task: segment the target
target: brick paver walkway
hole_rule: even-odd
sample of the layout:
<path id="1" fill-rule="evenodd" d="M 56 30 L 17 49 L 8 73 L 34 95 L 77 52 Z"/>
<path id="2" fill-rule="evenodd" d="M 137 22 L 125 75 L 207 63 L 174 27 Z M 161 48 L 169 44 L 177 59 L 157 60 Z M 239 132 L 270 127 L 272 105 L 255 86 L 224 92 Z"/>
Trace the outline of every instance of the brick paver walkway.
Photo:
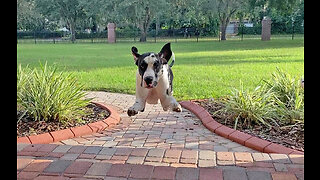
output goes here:
<path id="1" fill-rule="evenodd" d="M 99 133 L 66 140 L 52 144 L 29 145 L 25 144 L 17 144 L 17 179 L 133 179 L 224 179 L 273 180 L 288 179 L 292 180 L 303 179 L 304 169 L 304 155 L 267 154 L 261 153 L 219 136 L 211 132 L 204 127 L 199 119 L 186 109 L 181 113 L 163 111 L 160 105 L 147 105 L 144 112 L 132 117 L 127 116 L 126 111 L 134 102 L 135 96 L 114 93 L 98 92 L 89 92 L 88 97 L 92 97 L 95 101 L 111 105 L 120 112 L 121 119 L 120 124 Z"/>

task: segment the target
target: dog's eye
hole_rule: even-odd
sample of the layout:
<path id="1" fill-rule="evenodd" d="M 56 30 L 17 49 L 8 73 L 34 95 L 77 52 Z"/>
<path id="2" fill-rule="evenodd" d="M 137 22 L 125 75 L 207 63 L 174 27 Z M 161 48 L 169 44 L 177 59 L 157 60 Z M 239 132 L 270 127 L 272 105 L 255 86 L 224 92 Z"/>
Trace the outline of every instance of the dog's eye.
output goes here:
<path id="1" fill-rule="evenodd" d="M 144 64 L 142 64 L 139 66 L 143 69 L 144 68 L 146 68 L 146 64 L 142 63 Z"/>

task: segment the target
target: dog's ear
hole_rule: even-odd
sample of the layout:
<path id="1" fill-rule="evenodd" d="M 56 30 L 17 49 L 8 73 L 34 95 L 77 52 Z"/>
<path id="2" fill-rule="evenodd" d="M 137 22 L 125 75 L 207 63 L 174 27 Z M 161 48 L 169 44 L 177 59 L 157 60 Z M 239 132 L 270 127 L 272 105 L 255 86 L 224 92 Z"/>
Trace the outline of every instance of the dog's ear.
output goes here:
<path id="1" fill-rule="evenodd" d="M 170 48 L 170 43 L 168 43 L 164 45 L 158 55 L 159 55 L 159 57 L 164 59 L 164 60 L 163 64 L 167 64 L 167 63 L 171 57 L 172 55 L 171 46 Z"/>
<path id="2" fill-rule="evenodd" d="M 140 55 L 138 52 L 138 49 L 137 48 L 133 46 L 131 49 L 133 57 L 134 57 L 135 63 L 137 65 L 138 65 L 138 61 L 137 61 Z"/>

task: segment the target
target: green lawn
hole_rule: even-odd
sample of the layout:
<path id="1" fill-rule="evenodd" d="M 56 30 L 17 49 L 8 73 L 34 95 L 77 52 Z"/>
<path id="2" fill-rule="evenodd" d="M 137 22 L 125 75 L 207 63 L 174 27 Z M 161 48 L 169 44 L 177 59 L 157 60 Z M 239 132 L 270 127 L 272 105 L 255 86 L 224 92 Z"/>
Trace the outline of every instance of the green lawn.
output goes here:
<path id="1" fill-rule="evenodd" d="M 197 42 L 172 42 L 171 46 L 176 56 L 176 61 L 173 67 L 174 79 L 174 95 L 178 100 L 189 99 L 198 99 L 214 97 L 214 98 L 228 95 L 233 88 L 238 88 L 241 80 L 246 88 L 251 89 L 256 87 L 261 79 L 270 79 L 271 73 L 276 71 L 276 66 L 291 74 L 299 77 L 303 77 L 304 71 L 304 38 L 299 38 L 294 40 L 286 39 L 273 39 L 270 41 L 264 42 L 258 39 L 246 40 L 242 41 L 236 40 L 232 40 L 221 42 L 215 41 Z M 56 64 L 60 70 L 72 72 L 78 77 L 79 81 L 85 84 L 86 89 L 91 90 L 104 90 L 114 92 L 119 92 L 133 94 L 135 93 L 135 74 L 137 67 L 134 62 L 131 52 L 131 47 L 136 46 L 140 53 L 151 51 L 158 52 L 164 44 L 164 42 L 154 43 L 131 43 L 101 44 L 17 44 L 17 64 L 22 64 L 22 66 L 39 67 L 39 61 L 43 62 L 46 61 L 50 64 Z"/>

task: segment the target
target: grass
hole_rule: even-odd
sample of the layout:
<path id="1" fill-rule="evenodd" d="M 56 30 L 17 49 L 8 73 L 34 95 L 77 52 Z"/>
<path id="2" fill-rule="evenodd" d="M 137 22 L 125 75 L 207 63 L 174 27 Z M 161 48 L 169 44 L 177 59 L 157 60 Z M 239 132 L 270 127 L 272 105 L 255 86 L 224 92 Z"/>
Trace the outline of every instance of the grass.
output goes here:
<path id="1" fill-rule="evenodd" d="M 174 79 L 173 83 L 174 87 L 174 96 L 179 100 L 211 98 L 210 97 L 216 98 L 230 94 L 233 88 L 240 88 L 240 79 L 244 86 L 250 90 L 255 88 L 263 78 L 269 81 L 271 73 L 275 72 L 277 67 L 295 76 L 303 77 L 304 71 L 304 38 L 288 39 L 278 39 L 274 38 L 270 41 L 262 41 L 259 39 L 253 39 L 241 41 L 237 40 L 229 40 L 221 42 L 217 41 L 181 42 L 175 43 L 173 40 L 171 45 L 176 57 L 176 61 L 173 67 Z M 132 46 L 136 46 L 140 53 L 151 51 L 159 52 L 165 42 L 151 43 L 123 43 L 109 44 L 101 43 L 93 44 L 89 43 L 85 44 L 17 44 L 17 63 L 23 66 L 35 67 L 39 66 L 39 61 L 57 65 L 59 71 L 69 71 L 76 75 L 79 81 L 85 85 L 85 89 L 90 90 L 101 90 L 133 94 L 135 93 L 135 74 L 137 68 L 135 64 L 130 50 Z"/>

